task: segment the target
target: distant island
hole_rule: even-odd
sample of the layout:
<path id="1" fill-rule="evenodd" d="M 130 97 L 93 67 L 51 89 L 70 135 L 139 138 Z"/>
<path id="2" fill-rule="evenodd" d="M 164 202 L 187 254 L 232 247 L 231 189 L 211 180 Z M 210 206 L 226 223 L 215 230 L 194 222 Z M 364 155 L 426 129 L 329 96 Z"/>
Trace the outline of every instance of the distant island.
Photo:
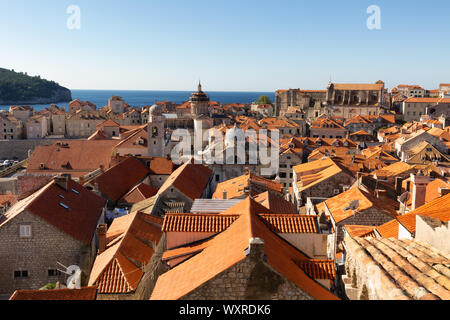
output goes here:
<path id="1" fill-rule="evenodd" d="M 0 105 L 12 105 L 35 104 L 48 104 L 62 102 L 67 102 L 72 100 L 71 91 L 55 82 L 43 79 L 39 76 L 30 76 L 25 73 L 15 71 L 2 68 L 0 68 Z"/>

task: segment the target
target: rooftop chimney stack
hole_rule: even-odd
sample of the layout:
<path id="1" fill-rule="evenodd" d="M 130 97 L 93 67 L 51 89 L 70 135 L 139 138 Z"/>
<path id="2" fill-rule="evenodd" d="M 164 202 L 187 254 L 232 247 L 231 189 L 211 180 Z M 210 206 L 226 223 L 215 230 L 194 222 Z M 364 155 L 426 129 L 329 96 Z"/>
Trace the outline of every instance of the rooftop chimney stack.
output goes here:
<path id="1" fill-rule="evenodd" d="M 258 261 L 264 260 L 265 259 L 264 246 L 264 240 L 260 238 L 250 238 L 249 241 L 249 246 L 245 251 L 246 256 L 250 257 L 250 259 Z"/>
<path id="2" fill-rule="evenodd" d="M 68 190 L 68 182 L 71 176 L 67 174 L 62 174 L 55 176 L 54 180 L 57 185 L 62 188 L 66 191 Z"/>
<path id="3" fill-rule="evenodd" d="M 426 188 L 427 186 L 430 182 L 430 177 L 428 176 L 424 176 L 420 170 L 417 175 L 411 174 L 412 194 L 412 208 L 410 209 L 414 210 L 419 207 L 425 204 L 425 200 Z"/>
<path id="4" fill-rule="evenodd" d="M 223 190 L 223 199 L 226 200 L 227 198 L 227 191 L 225 190 Z"/>
<path id="5" fill-rule="evenodd" d="M 100 254 L 106 250 L 106 241 L 107 225 L 105 224 L 99 224 L 97 227 L 98 246 L 98 254 Z"/>

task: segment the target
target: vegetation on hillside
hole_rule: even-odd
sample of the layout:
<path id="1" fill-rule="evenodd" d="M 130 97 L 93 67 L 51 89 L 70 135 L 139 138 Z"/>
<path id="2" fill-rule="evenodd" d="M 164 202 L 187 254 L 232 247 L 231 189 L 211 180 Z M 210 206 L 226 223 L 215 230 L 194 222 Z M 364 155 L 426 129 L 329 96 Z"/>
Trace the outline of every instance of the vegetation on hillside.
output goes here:
<path id="1" fill-rule="evenodd" d="M 49 99 L 55 96 L 55 93 L 63 91 L 71 92 L 67 89 L 62 87 L 56 82 L 43 79 L 39 76 L 28 76 L 27 73 L 17 72 L 10 70 L 0 68 L 0 101 L 8 102 L 19 101 L 32 101 L 35 99 Z"/>

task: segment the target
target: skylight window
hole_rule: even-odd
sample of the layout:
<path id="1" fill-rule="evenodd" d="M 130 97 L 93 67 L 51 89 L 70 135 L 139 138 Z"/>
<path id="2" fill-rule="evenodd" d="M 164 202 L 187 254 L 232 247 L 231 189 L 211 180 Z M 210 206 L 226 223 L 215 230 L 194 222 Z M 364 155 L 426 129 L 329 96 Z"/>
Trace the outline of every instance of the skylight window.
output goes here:
<path id="1" fill-rule="evenodd" d="M 68 210 L 70 210 L 70 207 L 65 204 L 60 202 L 59 205 Z"/>
<path id="2" fill-rule="evenodd" d="M 63 195 L 59 194 L 58 196 L 63 199 L 65 199 Z"/>
<path id="3" fill-rule="evenodd" d="M 73 188 L 71 188 L 72 191 L 78 195 L 81 193 Z"/>

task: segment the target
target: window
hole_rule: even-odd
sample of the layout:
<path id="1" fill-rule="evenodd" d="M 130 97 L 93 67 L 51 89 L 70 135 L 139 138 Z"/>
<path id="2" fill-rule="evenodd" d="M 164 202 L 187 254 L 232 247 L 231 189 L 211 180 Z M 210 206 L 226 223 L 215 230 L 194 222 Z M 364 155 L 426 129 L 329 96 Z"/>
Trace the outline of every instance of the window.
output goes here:
<path id="1" fill-rule="evenodd" d="M 31 238 L 31 225 L 20 225 L 19 228 L 19 233 L 21 238 Z"/>
<path id="2" fill-rule="evenodd" d="M 29 276 L 27 270 L 18 270 L 14 271 L 14 278 L 25 278 Z"/>
<path id="3" fill-rule="evenodd" d="M 62 274 L 61 273 L 59 270 L 55 269 L 48 269 L 48 277 L 56 277 Z"/>
<path id="4" fill-rule="evenodd" d="M 216 175 L 215 177 L 215 181 L 218 182 L 220 181 L 220 175 Z"/>

